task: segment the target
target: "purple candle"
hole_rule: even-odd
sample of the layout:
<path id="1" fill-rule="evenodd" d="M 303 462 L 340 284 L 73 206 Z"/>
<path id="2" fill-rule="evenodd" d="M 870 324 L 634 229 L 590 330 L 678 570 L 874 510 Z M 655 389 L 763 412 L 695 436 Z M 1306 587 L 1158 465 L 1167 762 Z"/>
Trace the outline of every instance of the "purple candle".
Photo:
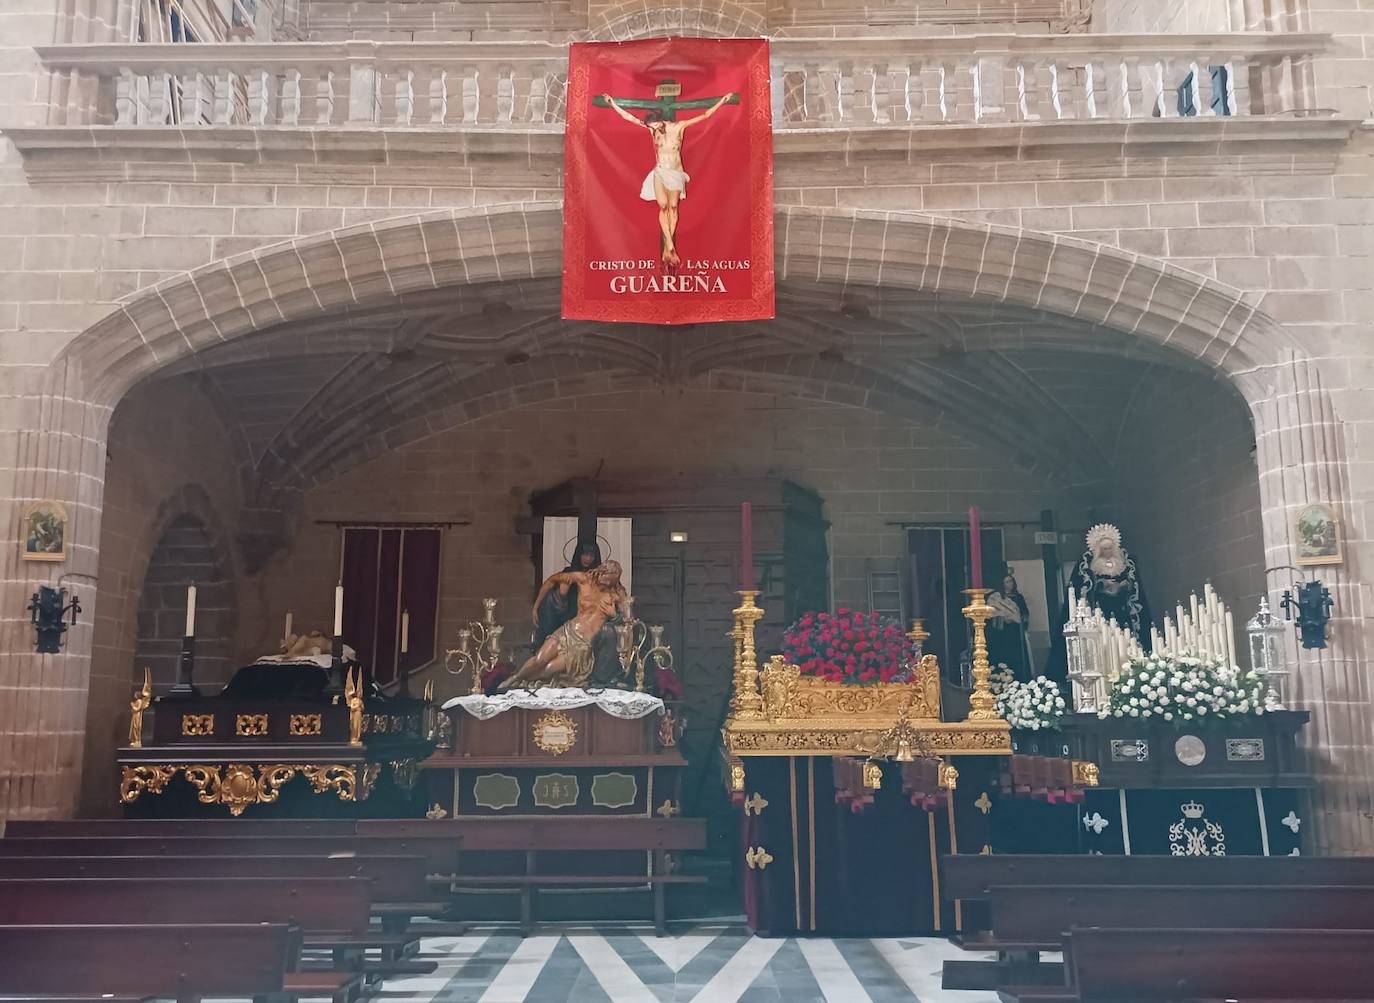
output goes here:
<path id="1" fill-rule="evenodd" d="M 971 588 L 983 588 L 982 571 L 981 526 L 980 511 L 977 506 L 971 506 L 968 513 L 970 538 Z"/>
<path id="2" fill-rule="evenodd" d="M 741 510 L 741 590 L 750 591 L 755 590 L 755 573 L 753 557 L 752 526 L 752 507 L 750 502 L 742 502 Z"/>

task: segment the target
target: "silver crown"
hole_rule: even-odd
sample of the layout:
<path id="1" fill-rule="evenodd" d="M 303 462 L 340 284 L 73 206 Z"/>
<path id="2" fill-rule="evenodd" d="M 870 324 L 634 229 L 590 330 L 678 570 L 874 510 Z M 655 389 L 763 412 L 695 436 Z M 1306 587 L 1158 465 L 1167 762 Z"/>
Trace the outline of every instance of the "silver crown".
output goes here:
<path id="1" fill-rule="evenodd" d="M 1181 811 L 1186 818 L 1195 819 L 1199 819 L 1203 817 L 1204 809 L 1203 805 L 1194 801 L 1190 801 L 1181 805 Z"/>
<path id="2" fill-rule="evenodd" d="M 1113 540 L 1119 549 L 1121 545 L 1121 532 L 1116 526 L 1106 523 L 1102 523 L 1094 526 L 1087 531 L 1085 538 L 1087 546 L 1090 551 L 1095 551 L 1098 543 L 1107 539 Z"/>

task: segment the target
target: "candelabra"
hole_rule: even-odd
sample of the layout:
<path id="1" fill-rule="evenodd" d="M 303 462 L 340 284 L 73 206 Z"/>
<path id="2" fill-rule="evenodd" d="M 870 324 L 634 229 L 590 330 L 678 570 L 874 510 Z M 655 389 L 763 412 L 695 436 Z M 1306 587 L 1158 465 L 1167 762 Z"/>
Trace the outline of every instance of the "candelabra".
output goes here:
<path id="1" fill-rule="evenodd" d="M 967 721 L 991 721 L 999 719 L 990 682 L 991 668 L 989 663 L 986 636 L 986 623 L 996 611 L 985 601 L 989 590 L 984 588 L 970 588 L 964 590 L 970 601 L 961 613 L 973 623 L 973 655 L 972 672 L 973 690 L 970 696 L 970 709 Z"/>
<path id="2" fill-rule="evenodd" d="M 742 590 L 738 593 L 741 598 L 740 606 L 733 611 L 735 622 L 731 635 L 734 645 L 734 693 L 731 699 L 731 711 L 736 719 L 750 719 L 760 717 L 762 710 L 762 698 L 759 690 L 755 634 L 756 623 L 765 615 L 763 610 L 754 603 L 759 593 L 755 590 Z"/>
<path id="3" fill-rule="evenodd" d="M 497 664 L 501 657 L 501 639 L 504 628 L 495 622 L 496 599 L 486 597 L 483 602 L 483 616 L 481 620 L 469 622 L 457 631 L 457 647 L 445 651 L 445 669 L 458 677 L 470 672 L 469 694 L 480 693 L 482 675 Z"/>
<path id="4" fill-rule="evenodd" d="M 616 626 L 617 650 L 624 675 L 627 679 L 633 670 L 635 691 L 644 692 L 646 667 L 651 665 L 656 668 L 673 668 L 673 657 L 670 648 L 663 643 L 663 626 L 646 624 L 632 616 Z"/>

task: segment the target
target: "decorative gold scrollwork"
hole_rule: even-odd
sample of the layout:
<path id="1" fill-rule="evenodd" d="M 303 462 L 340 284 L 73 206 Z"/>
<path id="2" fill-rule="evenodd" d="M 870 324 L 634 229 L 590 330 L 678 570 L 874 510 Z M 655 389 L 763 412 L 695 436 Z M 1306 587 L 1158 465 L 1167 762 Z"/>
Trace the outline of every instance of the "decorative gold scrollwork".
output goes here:
<path id="1" fill-rule="evenodd" d="M 757 816 L 761 815 L 763 808 L 767 807 L 769 802 L 756 791 L 752 796 L 744 802 L 744 812 L 746 816 L 753 814 Z"/>
<path id="2" fill-rule="evenodd" d="M 322 731 L 322 714 L 291 714 L 289 718 L 289 734 L 295 737 L 320 735 Z"/>
<path id="3" fill-rule="evenodd" d="M 214 714 L 183 714 L 181 718 L 181 734 L 186 737 L 213 736 L 214 726 Z"/>
<path id="4" fill-rule="evenodd" d="M 184 767 L 182 771 L 187 781 L 198 789 L 198 799 L 201 803 L 210 804 L 218 803 L 221 784 L 220 770 L 218 766 L 196 765 Z"/>
<path id="5" fill-rule="evenodd" d="M 238 737 L 262 737 L 268 735 L 268 714 L 238 714 L 235 721 L 235 732 Z"/>
<path id="6" fill-rule="evenodd" d="M 300 767 L 300 772 L 311 784 L 316 794 L 323 794 L 333 790 L 342 801 L 355 801 L 358 777 L 354 767 L 334 764 L 332 765 L 308 765 Z"/>
<path id="7" fill-rule="evenodd" d="M 145 791 L 154 794 L 161 793 L 167 782 L 173 778 L 176 772 L 176 767 L 159 765 L 141 765 L 123 768 L 120 789 L 120 803 L 128 804 L 133 802 Z"/>
<path id="8" fill-rule="evenodd" d="M 550 711 L 539 718 L 532 724 L 532 736 L 534 744 L 540 749 L 555 756 L 562 755 L 574 747 L 578 737 L 578 730 L 576 722 L 566 714 L 560 711 Z"/>
<path id="9" fill-rule="evenodd" d="M 791 709 L 800 685 L 800 667 L 786 663 L 782 655 L 774 655 L 760 674 L 764 717 L 772 719 L 791 716 Z"/>
<path id="10" fill-rule="evenodd" d="M 1099 768 L 1097 764 L 1089 761 L 1080 761 L 1074 760 L 1072 764 L 1072 783 L 1078 786 L 1089 787 L 1096 787 L 1099 783 Z"/>
<path id="11" fill-rule="evenodd" d="M 746 861 L 749 868 L 762 870 L 775 859 L 764 847 L 760 846 L 758 847 L 749 847 L 746 853 Z"/>
<path id="12" fill-rule="evenodd" d="M 866 789 L 875 791 L 881 789 L 882 783 L 882 773 L 881 764 L 874 760 L 868 760 L 863 763 L 862 772 L 862 783 Z"/>
<path id="13" fill-rule="evenodd" d="M 959 776 L 957 768 L 952 764 L 942 762 L 938 769 L 938 785 L 941 790 L 956 790 Z"/>
<path id="14" fill-rule="evenodd" d="M 364 766 L 360 779 L 356 796 L 359 801 L 367 799 L 374 788 L 381 771 L 381 763 L 369 763 Z"/>

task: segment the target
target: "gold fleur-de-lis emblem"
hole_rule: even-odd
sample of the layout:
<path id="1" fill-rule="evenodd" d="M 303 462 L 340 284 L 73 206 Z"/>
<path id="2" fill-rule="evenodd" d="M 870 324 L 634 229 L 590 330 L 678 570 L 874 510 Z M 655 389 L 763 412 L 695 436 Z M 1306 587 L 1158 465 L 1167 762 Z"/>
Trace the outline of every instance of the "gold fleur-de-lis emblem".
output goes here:
<path id="1" fill-rule="evenodd" d="M 744 811 L 746 816 L 753 814 L 757 816 L 761 815 L 763 808 L 767 807 L 769 802 L 756 791 L 751 797 L 744 802 Z"/>
<path id="2" fill-rule="evenodd" d="M 775 859 L 761 846 L 756 848 L 750 847 L 746 853 L 746 861 L 749 868 L 762 870 Z"/>
<path id="3" fill-rule="evenodd" d="M 987 792 L 985 790 L 973 804 L 985 815 L 989 813 L 992 806 L 992 803 Z"/>

